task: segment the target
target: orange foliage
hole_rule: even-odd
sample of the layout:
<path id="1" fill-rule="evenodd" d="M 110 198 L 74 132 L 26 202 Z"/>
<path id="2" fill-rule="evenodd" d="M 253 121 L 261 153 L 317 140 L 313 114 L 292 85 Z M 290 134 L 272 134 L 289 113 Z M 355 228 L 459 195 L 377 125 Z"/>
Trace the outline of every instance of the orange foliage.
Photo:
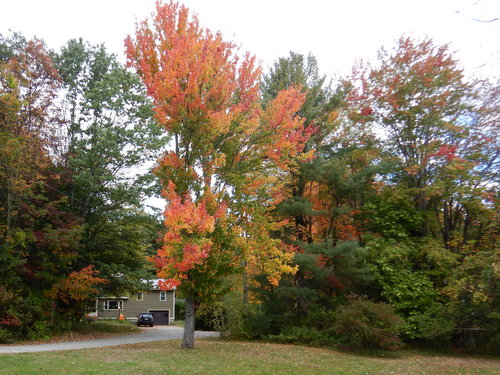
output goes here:
<path id="1" fill-rule="evenodd" d="M 265 211 L 282 199 L 282 192 L 285 181 L 280 175 L 294 166 L 314 128 L 304 128 L 304 121 L 295 115 L 305 101 L 305 94 L 298 88 L 291 88 L 282 92 L 263 111 L 259 91 L 261 68 L 255 65 L 255 58 L 248 53 L 241 57 L 237 56 L 235 44 L 223 40 L 221 34 L 200 27 L 196 16 L 190 16 L 187 8 L 172 1 L 166 4 L 158 3 L 151 22 L 145 21 L 138 24 L 134 38 L 129 36 L 125 41 L 129 65 L 136 68 L 153 100 L 157 120 L 169 133 L 175 142 L 174 150 L 166 153 L 155 170 L 165 187 L 164 195 L 168 202 L 164 215 L 167 230 L 163 238 L 164 245 L 154 259 L 160 276 L 169 279 L 169 285 L 179 285 L 189 279 L 189 271 L 202 272 L 206 264 L 223 269 L 239 266 L 243 259 L 250 266 L 265 268 L 272 281 L 279 280 L 280 273 L 290 271 L 288 249 L 278 241 L 269 238 L 269 229 L 275 226 Z M 223 247 L 212 233 L 218 228 L 232 238 L 226 239 Z M 205 275 L 215 275 L 217 270 L 207 270 Z M 250 210 L 259 199 L 259 210 Z M 245 215 L 249 215 L 255 223 L 247 222 Z M 228 243 L 238 243 L 234 251 Z M 197 280 L 189 280 L 193 286 Z M 228 257 L 229 251 L 236 252 Z M 200 289 L 197 293 L 206 293 Z"/>
<path id="2" fill-rule="evenodd" d="M 90 265 L 78 271 L 73 272 L 66 278 L 60 281 L 56 284 L 48 291 L 47 295 L 52 298 L 61 300 L 64 304 L 69 305 L 74 301 L 84 301 L 92 297 L 98 293 L 96 285 L 107 283 L 107 280 L 102 278 L 97 277 L 99 271 L 95 269 L 93 265 Z"/>

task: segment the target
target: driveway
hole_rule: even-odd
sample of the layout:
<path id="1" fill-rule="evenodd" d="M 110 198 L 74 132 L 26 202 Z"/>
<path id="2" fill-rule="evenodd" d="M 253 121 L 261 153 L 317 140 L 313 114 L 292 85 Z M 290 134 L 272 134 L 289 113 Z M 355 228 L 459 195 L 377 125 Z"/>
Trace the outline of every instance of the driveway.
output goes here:
<path id="1" fill-rule="evenodd" d="M 52 351 L 71 350 L 123 345 L 136 343 L 160 341 L 169 340 L 182 339 L 183 333 L 183 328 L 174 326 L 158 326 L 150 328 L 142 327 L 142 332 L 138 334 L 134 334 L 123 336 L 117 336 L 109 338 L 81 341 L 54 343 L 31 345 L 10 345 L 0 346 L 0 354 L 20 353 L 35 352 Z M 219 332 L 195 331 L 195 338 L 210 337 L 219 337 Z"/>

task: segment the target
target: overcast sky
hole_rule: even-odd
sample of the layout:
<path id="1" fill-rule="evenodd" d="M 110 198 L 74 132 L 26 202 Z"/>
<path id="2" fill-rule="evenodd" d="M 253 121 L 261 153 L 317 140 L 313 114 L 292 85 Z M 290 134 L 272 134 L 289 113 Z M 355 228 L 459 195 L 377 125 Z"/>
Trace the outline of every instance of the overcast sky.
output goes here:
<path id="1" fill-rule="evenodd" d="M 279 57 L 286 56 L 290 50 L 305 54 L 310 52 L 317 57 L 321 72 L 331 77 L 341 74 L 348 74 L 355 60 L 360 58 L 373 60 L 380 46 L 392 46 L 402 33 L 417 37 L 429 36 L 439 44 L 450 43 L 467 72 L 498 77 L 500 57 L 499 47 L 500 35 L 500 21 L 486 22 L 500 16 L 500 0 L 352 0 L 253 0 L 249 1 L 231 0 L 186 0 L 181 2 L 198 15 L 201 25 L 209 28 L 213 31 L 220 30 L 226 37 L 241 46 L 241 50 L 254 53 L 266 68 Z M 49 47 L 57 49 L 69 39 L 81 37 L 93 44 L 103 43 L 123 61 L 123 39 L 129 34 L 134 32 L 136 20 L 141 20 L 153 13 L 155 0 L 16 0 L 0 0 L 0 33 L 5 35 L 10 30 L 22 32 L 27 37 L 36 36 L 45 40 Z"/>
<path id="2" fill-rule="evenodd" d="M 184 5 L 197 14 L 201 25 L 215 31 L 219 30 L 229 39 L 241 46 L 242 52 L 249 51 L 257 56 L 266 69 L 279 57 L 287 56 L 290 50 L 304 54 L 311 53 L 317 57 L 321 72 L 332 78 L 349 73 L 356 59 L 374 60 L 378 49 L 382 46 L 390 47 L 403 34 L 420 38 L 429 36 L 439 44 L 449 43 L 469 75 L 485 75 L 498 78 L 500 70 L 500 21 L 486 22 L 500 16 L 500 0 L 301 0 L 183 0 Z M 109 51 L 115 53 L 124 61 L 123 38 L 135 31 L 135 22 L 149 16 L 154 10 L 156 0 L 0 0 L 0 33 L 5 35 L 9 30 L 22 32 L 26 37 L 36 36 L 45 40 L 49 47 L 57 50 L 70 39 L 81 37 L 93 44 L 104 43 Z M 152 198 L 146 203 L 159 207 L 164 206 L 164 200 Z"/>

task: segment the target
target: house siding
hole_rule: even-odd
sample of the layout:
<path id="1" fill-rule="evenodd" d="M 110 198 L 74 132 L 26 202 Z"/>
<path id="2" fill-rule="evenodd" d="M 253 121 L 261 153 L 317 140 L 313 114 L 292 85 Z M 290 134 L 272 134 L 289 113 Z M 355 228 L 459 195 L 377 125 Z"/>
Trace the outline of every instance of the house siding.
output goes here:
<path id="1" fill-rule="evenodd" d="M 121 298 L 98 298 L 98 318 L 117 318 L 122 312 L 126 319 L 135 320 L 141 312 L 148 312 L 151 310 L 169 310 L 169 321 L 175 321 L 175 291 L 166 291 L 166 301 L 160 301 L 160 290 L 152 290 L 143 292 L 143 301 L 136 301 L 136 294 L 130 295 L 127 299 Z M 104 300 L 118 300 L 123 300 L 123 310 L 104 310 Z"/>

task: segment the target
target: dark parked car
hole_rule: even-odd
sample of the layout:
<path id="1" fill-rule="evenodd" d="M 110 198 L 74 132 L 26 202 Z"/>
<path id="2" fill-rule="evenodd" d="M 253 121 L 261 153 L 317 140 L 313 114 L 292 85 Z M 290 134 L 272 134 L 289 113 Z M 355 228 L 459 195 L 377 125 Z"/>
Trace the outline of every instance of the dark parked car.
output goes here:
<path id="1" fill-rule="evenodd" d="M 137 326 L 146 325 L 150 325 L 148 326 L 153 327 L 153 317 L 151 313 L 141 313 L 138 317 L 137 322 Z"/>

